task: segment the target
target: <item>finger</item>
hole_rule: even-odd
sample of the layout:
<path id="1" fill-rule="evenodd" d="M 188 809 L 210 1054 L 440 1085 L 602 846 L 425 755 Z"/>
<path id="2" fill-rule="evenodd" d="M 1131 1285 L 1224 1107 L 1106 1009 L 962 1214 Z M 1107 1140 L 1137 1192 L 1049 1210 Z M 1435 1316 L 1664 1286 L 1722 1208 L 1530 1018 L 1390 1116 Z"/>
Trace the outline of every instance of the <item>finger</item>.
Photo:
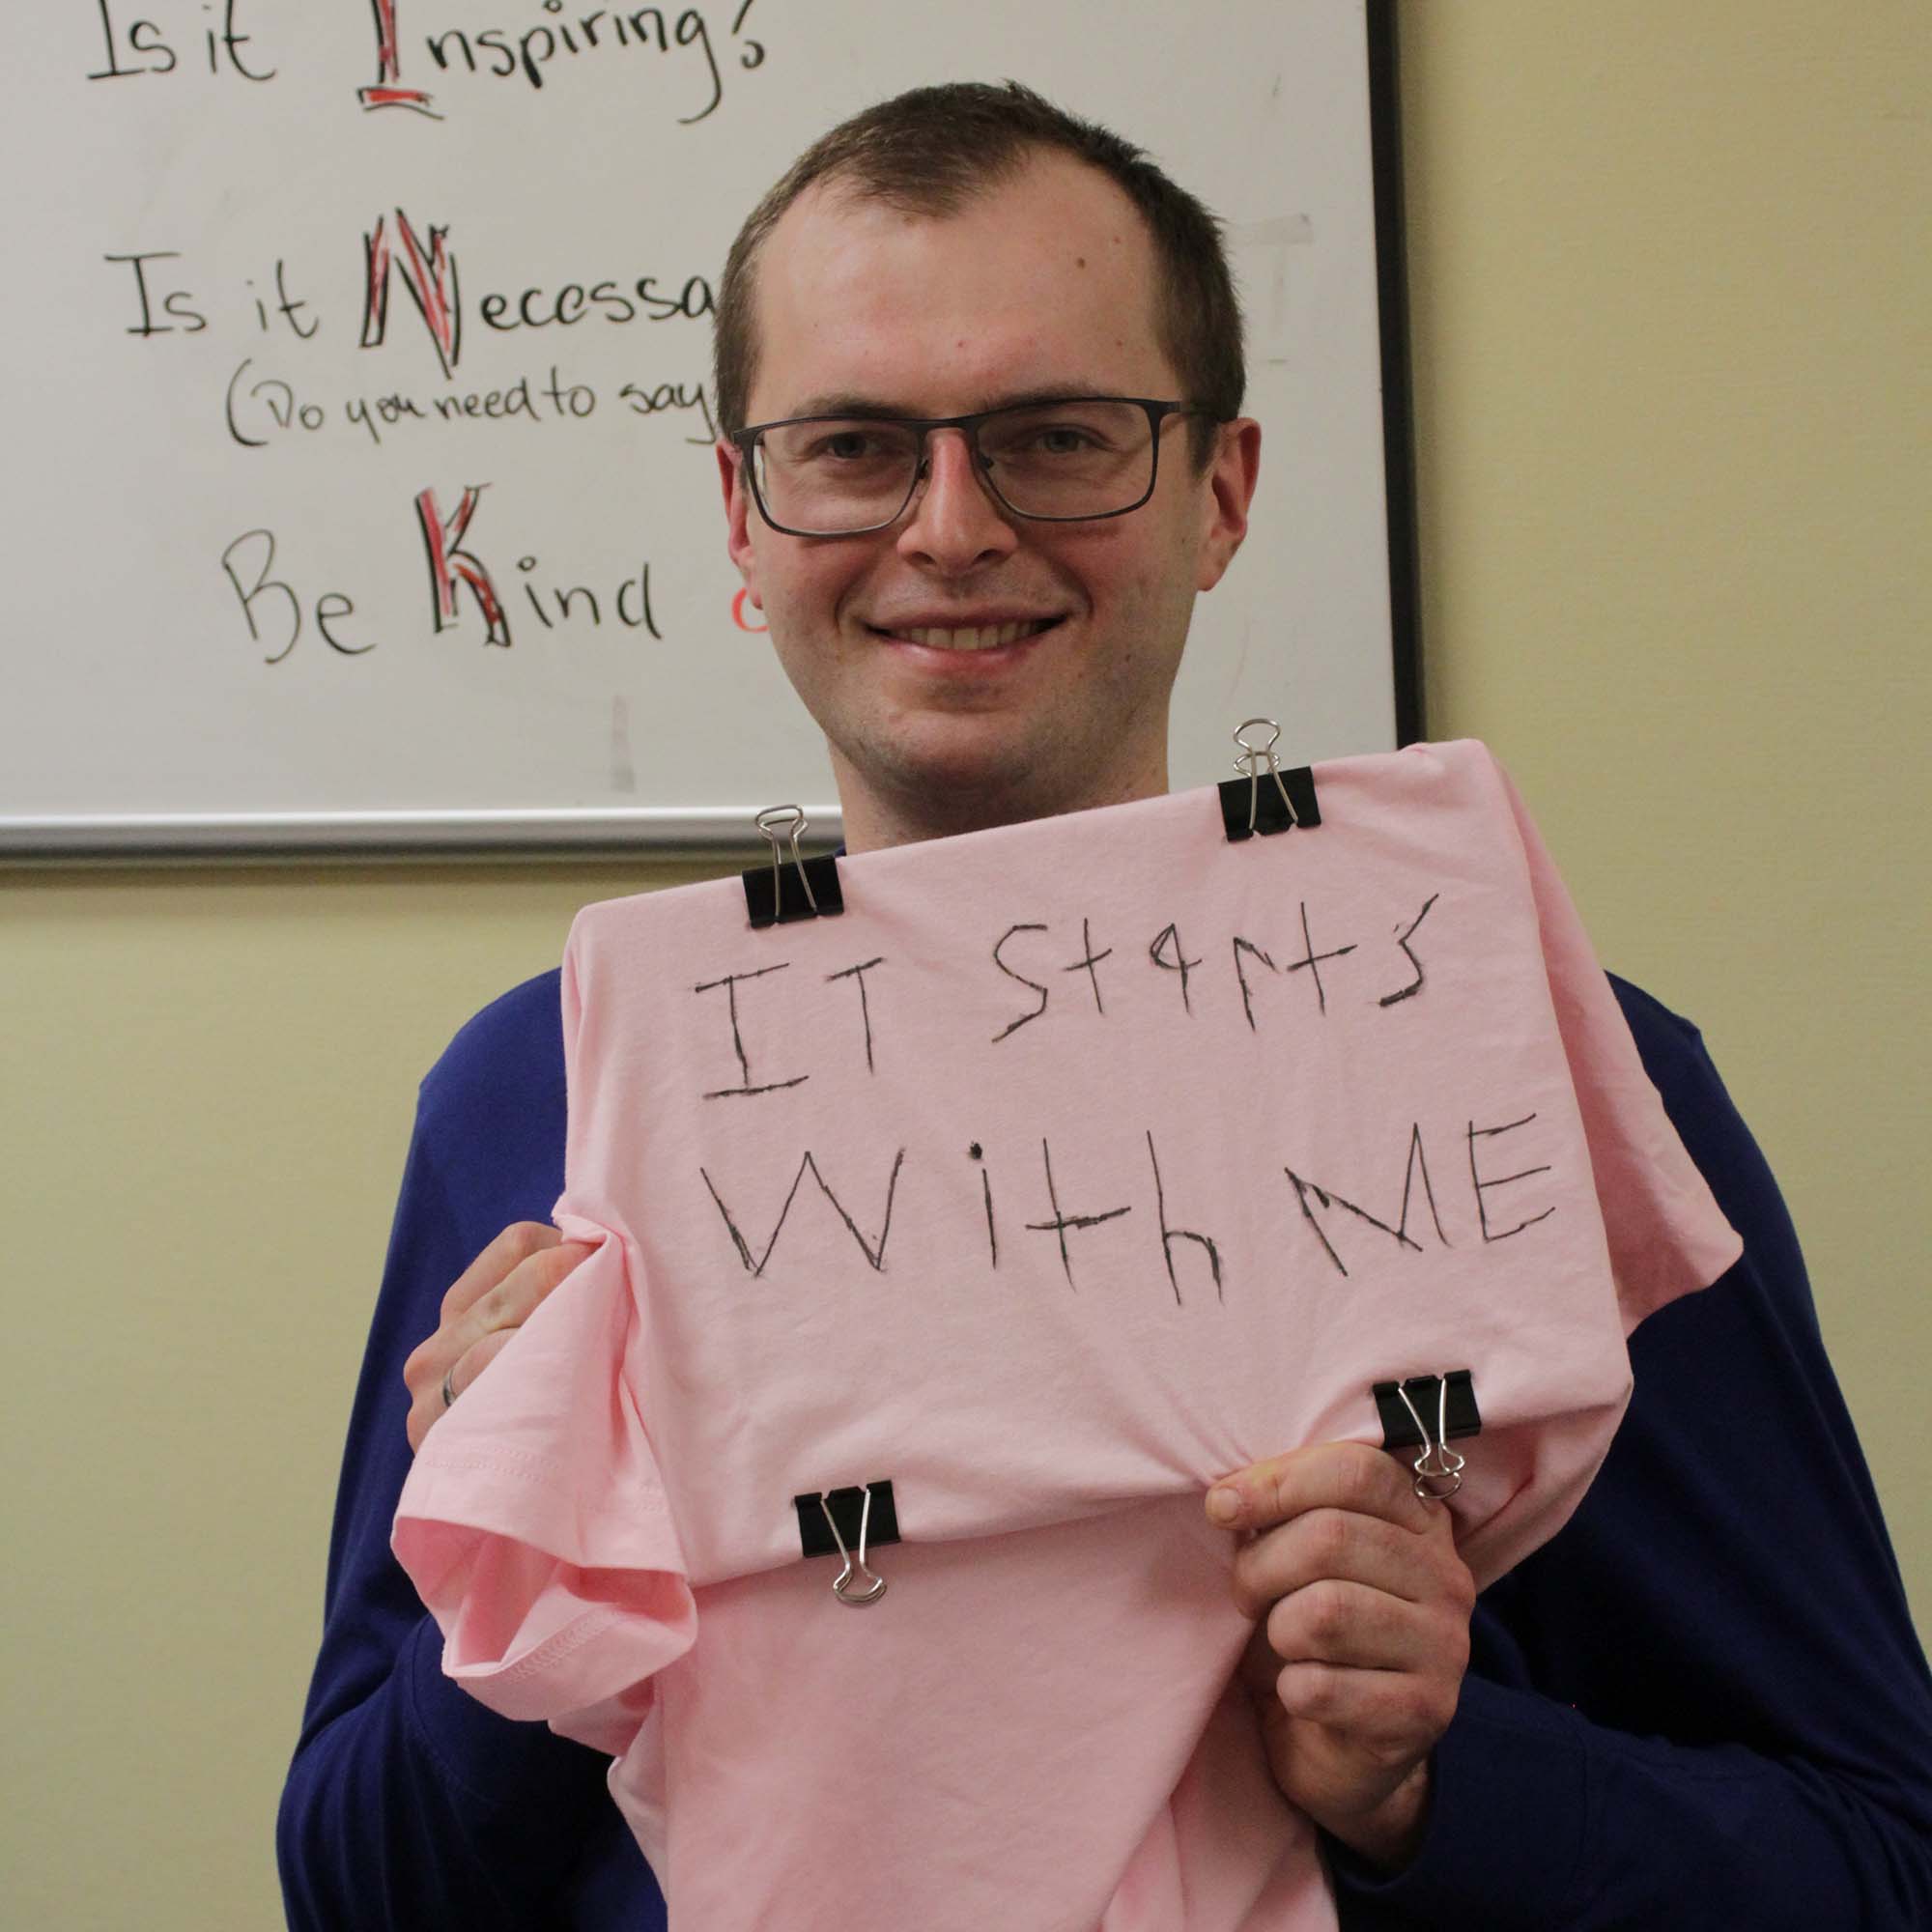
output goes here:
<path id="1" fill-rule="evenodd" d="M 469 1264 L 444 1293 L 440 1311 L 444 1320 L 468 1311 L 484 1294 L 501 1283 L 519 1264 L 535 1255 L 558 1245 L 564 1239 L 560 1232 L 550 1224 L 522 1220 L 503 1229 Z"/>
<path id="2" fill-rule="evenodd" d="M 1315 1508 L 1334 1508 L 1377 1517 L 1404 1528 L 1422 1530 L 1434 1515 L 1446 1514 L 1416 1497 L 1408 1470 L 1385 1453 L 1365 1443 L 1334 1442 L 1312 1446 L 1257 1463 L 1219 1480 L 1209 1492 L 1207 1507 L 1209 1519 L 1222 1527 L 1237 1531 L 1268 1528 Z"/>
<path id="3" fill-rule="evenodd" d="M 406 1433 L 412 1454 L 419 1451 L 428 1433 L 446 1408 L 438 1386 L 424 1387 L 412 1379 L 409 1383 L 412 1401 L 406 1419 Z"/>
<path id="4" fill-rule="evenodd" d="M 1453 1669 L 1459 1677 L 1466 1657 L 1466 1626 L 1435 1610 L 1353 1582 L 1326 1578 L 1298 1590 L 1272 1605 L 1264 1623 L 1268 1646 L 1283 1663 L 1315 1662 L 1372 1671 L 1428 1673 Z"/>
<path id="5" fill-rule="evenodd" d="M 1286 1666 L 1277 1675 L 1271 1695 L 1288 1716 L 1347 1736 L 1357 1746 L 1404 1756 L 1413 1755 L 1419 1744 L 1425 1751 L 1446 1730 L 1456 1712 L 1457 1681 L 1302 1661 Z"/>
<path id="6" fill-rule="evenodd" d="M 460 1396 L 470 1387 L 519 1331 L 516 1325 L 489 1332 L 464 1351 L 441 1375 L 412 1384 L 412 1402 L 406 1428 L 412 1450 L 419 1450 L 424 1437 Z"/>
<path id="7" fill-rule="evenodd" d="M 527 1221 L 506 1228 L 468 1267 L 443 1297 L 441 1323 L 405 1360 L 404 1379 L 412 1399 L 405 1428 L 413 1452 L 448 1405 L 443 1400 L 444 1379 L 485 1337 L 516 1328 L 593 1249 L 588 1244 L 564 1240 L 557 1229 Z"/>
<path id="8" fill-rule="evenodd" d="M 484 1289 L 462 1309 L 447 1313 L 435 1340 L 444 1364 L 459 1358 L 490 1334 L 520 1325 L 594 1249 L 587 1243 L 560 1239 L 535 1248 L 497 1281 Z"/>
<path id="9" fill-rule="evenodd" d="M 528 1264 L 566 1245 L 559 1231 L 543 1223 L 520 1222 L 504 1229 L 467 1267 L 441 1298 L 438 1329 L 420 1344 L 405 1363 L 404 1378 L 413 1390 L 424 1378 L 438 1380 L 458 1353 L 481 1334 L 504 1323 L 501 1320 L 504 1285 Z M 513 1304 L 527 1297 L 543 1277 L 526 1274 L 507 1298 Z M 459 1346 L 453 1346 L 456 1325 L 494 1296 L 497 1297 L 465 1332 Z"/>
<path id="10" fill-rule="evenodd" d="M 1455 1553 L 1447 1512 L 1430 1512 L 1430 1521 L 1421 1529 L 1403 1528 L 1378 1517 L 1321 1505 L 1259 1535 L 1236 1550 L 1231 1577 L 1235 1601 L 1245 1616 L 1258 1617 L 1275 1601 L 1321 1579 L 1335 1578 L 1359 1583 L 1410 1602 L 1422 1602 L 1441 1594 L 1462 1563 Z"/>
<path id="11" fill-rule="evenodd" d="M 476 1381 L 519 1331 L 514 1327 L 492 1331 L 469 1348 L 449 1370 L 446 1379 L 452 1405 Z M 439 1388 L 439 1402 L 442 1396 Z"/>

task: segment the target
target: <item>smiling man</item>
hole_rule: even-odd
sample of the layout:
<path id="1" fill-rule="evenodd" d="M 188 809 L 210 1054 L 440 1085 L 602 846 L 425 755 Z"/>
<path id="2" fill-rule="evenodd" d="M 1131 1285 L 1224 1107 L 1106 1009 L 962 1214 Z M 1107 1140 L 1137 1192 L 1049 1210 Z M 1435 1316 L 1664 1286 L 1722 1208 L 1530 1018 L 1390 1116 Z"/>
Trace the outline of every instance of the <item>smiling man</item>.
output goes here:
<path id="1" fill-rule="evenodd" d="M 1234 1589 L 1256 1627 L 1245 1672 L 1274 1780 L 1324 1832 L 1345 1927 L 1890 1927 L 1932 1920 L 1932 1690 L 1775 1186 L 1687 1023 L 1619 984 L 1644 1064 L 1746 1249 L 1719 1284 L 1649 1319 L 1632 1341 L 1636 1391 L 1621 1436 L 1569 1529 L 1476 1605 L 1444 1512 L 1420 1502 L 1392 1460 L 1360 1445 L 1311 1445 L 1230 1477 L 1202 1506 L 1241 1539 Z M 964 86 L 900 96 L 837 128 L 807 153 L 746 222 L 720 289 L 717 388 L 727 543 L 792 683 L 826 737 L 854 850 L 1142 798 L 1166 789 L 1167 707 L 1196 595 L 1217 584 L 1245 533 L 1262 436 L 1243 416 L 1239 320 L 1213 219 L 1129 145 L 1020 89 Z M 277 1838 L 291 1922 L 301 1927 L 649 1927 L 663 1908 L 590 1751 L 490 1713 L 442 1677 L 440 1636 L 388 1550 L 388 1530 L 412 1450 L 584 1254 L 548 1224 L 563 1179 L 564 1100 L 556 973 L 510 992 L 467 1025 L 427 1079 L 349 1439 L 320 1654 Z M 1265 1920 L 1212 1906 L 1208 1872 L 1163 1904 L 1121 1893 L 1119 1932 L 1215 1925 L 1268 1932 Z M 1023 1897 L 1005 1923 L 1030 1932 Z"/>
<path id="2" fill-rule="evenodd" d="M 1196 594 L 1216 584 L 1244 535 L 1261 446 L 1259 426 L 1241 417 L 1238 323 L 1211 221 L 1174 191 L 1167 225 L 1186 238 L 1182 267 L 1157 261 L 1152 230 L 1117 181 L 1073 155 L 1020 140 L 1011 127 L 980 128 L 953 123 L 960 169 L 976 160 L 984 171 L 969 191 L 926 192 L 923 209 L 867 191 L 837 156 L 808 157 L 746 227 L 720 319 L 721 447 L 731 551 L 795 689 L 826 735 L 853 849 L 1151 795 L 1166 789 L 1168 705 Z M 889 180 L 905 176 L 885 152 L 855 159 Z"/>

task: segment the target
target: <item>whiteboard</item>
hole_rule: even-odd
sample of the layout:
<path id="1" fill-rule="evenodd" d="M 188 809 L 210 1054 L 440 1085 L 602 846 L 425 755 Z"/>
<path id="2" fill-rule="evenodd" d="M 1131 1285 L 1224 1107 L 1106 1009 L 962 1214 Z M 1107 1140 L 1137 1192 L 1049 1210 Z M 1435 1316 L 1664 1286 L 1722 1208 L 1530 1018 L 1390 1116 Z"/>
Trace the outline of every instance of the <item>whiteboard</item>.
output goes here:
<path id="1" fill-rule="evenodd" d="M 798 800 L 832 837 L 838 819 L 823 741 L 787 687 L 725 554 L 710 420 L 710 292 L 738 221 L 796 154 L 842 115 L 904 87 L 960 76 L 1016 77 L 1137 140 L 1227 222 L 1249 320 L 1250 411 L 1264 426 L 1252 536 L 1218 591 L 1201 600 L 1176 700 L 1172 776 L 1181 785 L 1227 774 L 1239 721 L 1272 714 L 1294 760 L 1392 748 L 1397 739 L 1367 24 L 1361 0 L 1230 0 L 1206 12 L 1137 0 L 907 8 L 901 0 L 737 0 L 606 10 L 566 0 L 78 0 L 22 21 L 42 88 L 8 119 L 10 335 L 5 511 L 14 563 L 0 701 L 0 852 L 14 855 L 752 844 L 758 807 Z"/>

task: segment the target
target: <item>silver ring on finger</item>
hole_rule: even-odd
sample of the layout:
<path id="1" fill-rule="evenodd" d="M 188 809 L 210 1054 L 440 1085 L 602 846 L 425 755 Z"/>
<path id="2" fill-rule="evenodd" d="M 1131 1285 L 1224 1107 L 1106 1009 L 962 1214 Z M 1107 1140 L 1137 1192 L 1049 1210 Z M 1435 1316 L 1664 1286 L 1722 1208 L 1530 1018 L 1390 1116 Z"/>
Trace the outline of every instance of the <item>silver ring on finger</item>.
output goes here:
<path id="1" fill-rule="evenodd" d="M 452 1379 L 454 1364 L 451 1364 L 441 1378 L 440 1390 L 444 1410 L 452 1407 L 457 1394 L 452 1387 Z"/>

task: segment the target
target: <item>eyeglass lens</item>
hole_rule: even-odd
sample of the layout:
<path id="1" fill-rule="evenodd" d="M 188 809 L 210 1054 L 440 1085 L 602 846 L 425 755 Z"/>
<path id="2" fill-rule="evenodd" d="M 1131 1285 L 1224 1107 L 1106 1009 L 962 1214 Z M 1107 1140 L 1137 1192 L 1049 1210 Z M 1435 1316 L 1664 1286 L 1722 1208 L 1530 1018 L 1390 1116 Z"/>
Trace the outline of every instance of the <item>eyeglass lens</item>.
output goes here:
<path id="1" fill-rule="evenodd" d="M 1132 507 L 1148 494 L 1156 456 L 1148 412 L 1137 404 L 1103 400 L 1020 407 L 996 412 L 981 421 L 977 440 L 983 473 L 999 499 L 1019 515 L 1062 519 L 1098 518 Z M 903 424 L 856 418 L 778 425 L 761 436 L 756 451 L 756 481 L 768 514 L 778 524 L 805 533 L 834 535 L 878 527 L 896 519 L 916 485 L 923 434 Z"/>

